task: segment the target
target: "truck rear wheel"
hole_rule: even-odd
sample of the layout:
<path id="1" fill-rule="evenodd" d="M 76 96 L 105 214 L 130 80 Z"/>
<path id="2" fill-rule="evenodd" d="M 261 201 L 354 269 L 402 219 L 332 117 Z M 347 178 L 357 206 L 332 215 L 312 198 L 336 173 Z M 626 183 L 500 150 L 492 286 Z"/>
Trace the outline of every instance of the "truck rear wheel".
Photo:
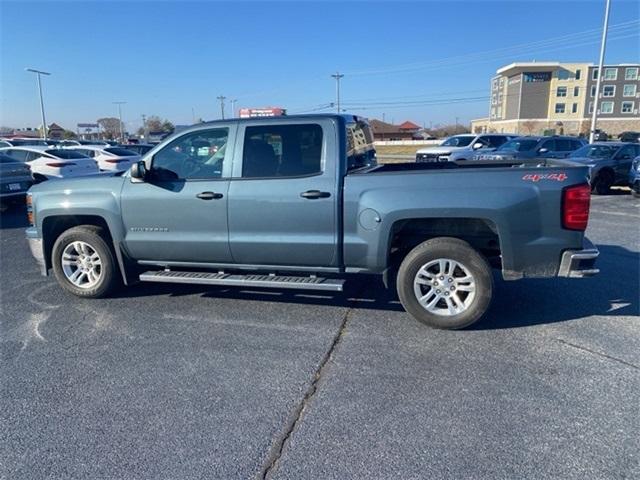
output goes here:
<path id="1" fill-rule="evenodd" d="M 55 241 L 52 252 L 52 263 L 54 274 L 59 284 L 66 290 L 78 296 L 88 298 L 98 298 L 105 297 L 117 287 L 119 281 L 117 265 L 113 252 L 102 236 L 103 232 L 100 227 L 89 225 L 82 225 L 65 230 Z"/>
<path id="2" fill-rule="evenodd" d="M 397 279 L 397 289 L 400 300 L 406 311 L 419 321 L 432 327 L 444 329 L 460 329 L 468 326 L 479 320 L 488 308 L 492 297 L 493 281 L 490 267 L 486 259 L 466 242 L 456 238 L 440 237 L 423 242 L 412 250 L 404 259 L 399 269 Z"/>

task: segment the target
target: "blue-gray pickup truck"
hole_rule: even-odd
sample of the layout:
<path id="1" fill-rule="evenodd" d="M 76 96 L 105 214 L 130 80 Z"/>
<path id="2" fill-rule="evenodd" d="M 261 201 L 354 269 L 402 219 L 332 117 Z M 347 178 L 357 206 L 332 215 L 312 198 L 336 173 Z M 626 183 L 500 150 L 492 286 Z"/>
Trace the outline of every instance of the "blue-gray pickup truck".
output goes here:
<path id="1" fill-rule="evenodd" d="M 526 277 L 582 277 L 596 274 L 597 249 L 584 238 L 589 212 L 588 168 L 552 160 L 377 164 L 371 129 L 365 119 L 350 115 L 309 115 L 219 121 L 197 125 L 164 140 L 121 176 L 47 181 L 32 188 L 27 199 L 31 227 L 26 231 L 30 247 L 45 276 L 51 269 L 61 287 L 80 297 L 103 297 L 119 286 L 140 281 L 341 291 L 347 274 L 380 275 L 387 286 L 395 285 L 404 308 L 419 321 L 438 328 L 462 328 L 476 322 L 489 307 L 493 289 L 492 268 L 501 270 L 504 280 L 514 280 Z"/>

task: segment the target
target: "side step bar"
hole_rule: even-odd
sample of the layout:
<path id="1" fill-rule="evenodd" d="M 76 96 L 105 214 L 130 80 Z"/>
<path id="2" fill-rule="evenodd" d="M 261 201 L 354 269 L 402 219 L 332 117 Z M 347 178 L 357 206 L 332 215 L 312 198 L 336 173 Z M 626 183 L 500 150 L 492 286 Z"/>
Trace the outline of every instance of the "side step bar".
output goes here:
<path id="1" fill-rule="evenodd" d="M 343 290 L 344 280 L 311 277 L 253 274 L 236 274 L 201 272 L 190 272 L 168 271 L 149 271 L 142 273 L 139 277 L 140 281 L 169 283 L 215 285 L 246 287 L 282 288 L 312 290 L 334 291 L 339 292 Z"/>

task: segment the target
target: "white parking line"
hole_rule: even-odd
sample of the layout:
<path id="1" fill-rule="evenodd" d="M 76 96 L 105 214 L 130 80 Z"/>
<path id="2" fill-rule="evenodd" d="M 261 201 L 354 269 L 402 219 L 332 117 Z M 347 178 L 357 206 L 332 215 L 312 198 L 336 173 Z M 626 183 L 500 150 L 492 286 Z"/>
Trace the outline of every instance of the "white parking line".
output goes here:
<path id="1" fill-rule="evenodd" d="M 610 215 L 625 216 L 636 218 L 640 219 L 640 215 L 628 214 L 630 213 L 616 212 L 607 211 L 593 210 L 596 212 L 602 214 Z"/>

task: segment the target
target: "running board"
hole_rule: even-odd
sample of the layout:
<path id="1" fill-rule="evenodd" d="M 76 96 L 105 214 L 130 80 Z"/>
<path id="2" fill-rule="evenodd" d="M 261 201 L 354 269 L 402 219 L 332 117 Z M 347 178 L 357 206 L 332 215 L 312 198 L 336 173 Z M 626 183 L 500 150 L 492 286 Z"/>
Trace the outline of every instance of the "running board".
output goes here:
<path id="1" fill-rule="evenodd" d="M 344 280 L 307 276 L 309 277 L 275 275 L 253 274 L 229 274 L 225 273 L 170 271 L 149 271 L 142 273 L 139 277 L 140 281 L 169 283 L 215 285 L 246 287 L 284 288 L 293 289 L 335 291 L 339 292 L 343 290 Z"/>

